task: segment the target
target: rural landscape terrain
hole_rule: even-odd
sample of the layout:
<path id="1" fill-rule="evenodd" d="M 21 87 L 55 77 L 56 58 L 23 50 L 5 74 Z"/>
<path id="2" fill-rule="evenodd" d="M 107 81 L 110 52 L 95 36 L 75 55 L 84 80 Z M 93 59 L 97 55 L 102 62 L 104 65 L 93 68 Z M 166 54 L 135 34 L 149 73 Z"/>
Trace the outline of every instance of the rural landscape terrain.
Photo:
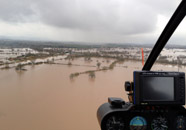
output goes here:
<path id="1" fill-rule="evenodd" d="M 91 66 L 98 69 L 95 70 L 91 70 L 84 72 L 79 72 L 71 74 L 69 78 L 73 78 L 82 74 L 89 74 L 91 78 L 95 76 L 95 72 L 113 69 L 116 64 L 127 60 L 142 61 L 142 48 L 144 55 L 144 60 L 146 60 L 152 49 L 153 45 L 125 44 L 98 44 L 92 43 L 92 45 L 84 43 L 62 42 L 27 41 L 5 40 L 0 40 L 0 69 L 11 69 L 13 68 L 18 71 L 26 71 L 25 66 L 33 66 L 43 64 L 58 64 L 70 66 L 80 66 L 80 64 L 74 64 L 73 61 L 74 59 L 83 58 L 87 62 L 92 62 L 92 58 L 101 58 L 105 60 L 101 61 L 97 60 L 95 64 Z M 158 58 L 157 63 L 167 64 L 174 65 L 186 65 L 186 47 L 177 45 L 179 46 L 167 46 L 162 52 Z M 101 62 L 105 62 L 108 64 L 105 65 Z M 127 67 L 126 65 L 122 67 Z"/>
<path id="2" fill-rule="evenodd" d="M 111 43 L 103 44 L 89 43 L 67 42 L 34 41 L 8 40 L 0 40 L 0 105 L 0 121 L 1 129 L 6 130 L 43 130 L 41 129 L 48 130 L 71 130 L 75 129 L 82 130 L 95 130 L 100 129 L 96 115 L 97 110 L 99 106 L 107 101 L 108 97 L 120 97 L 127 101 L 128 99 L 123 87 L 125 81 L 133 81 L 133 71 L 139 70 L 143 67 L 142 60 L 142 51 L 144 55 L 144 60 L 145 62 L 152 49 L 153 45 L 141 44 L 115 44 Z M 178 46 L 166 46 L 160 55 L 152 70 L 165 71 L 181 71 L 186 72 L 185 66 L 186 64 L 186 47 L 176 45 Z"/>

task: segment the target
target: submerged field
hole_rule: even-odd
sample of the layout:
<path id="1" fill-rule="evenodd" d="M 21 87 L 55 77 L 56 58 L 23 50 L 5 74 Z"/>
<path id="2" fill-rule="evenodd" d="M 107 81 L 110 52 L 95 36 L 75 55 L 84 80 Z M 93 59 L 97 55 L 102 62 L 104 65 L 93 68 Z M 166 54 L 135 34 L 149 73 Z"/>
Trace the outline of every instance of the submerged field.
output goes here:
<path id="1" fill-rule="evenodd" d="M 74 78 L 70 78 L 70 75 L 76 73 L 80 73 L 92 70 L 99 70 L 97 63 L 101 63 L 100 68 L 105 67 L 109 67 L 116 59 L 109 59 L 99 58 L 91 58 L 91 61 L 88 61 L 83 58 L 78 58 L 70 61 L 72 65 L 68 65 L 69 61 L 64 59 L 55 62 L 59 64 L 42 64 L 35 66 L 25 66 L 26 71 L 17 71 L 14 69 L 0 70 L 0 128 L 4 130 L 52 130 L 50 129 L 58 130 L 70 130 L 74 129 L 85 130 L 95 130 L 100 129 L 97 121 L 96 114 L 97 109 L 102 103 L 107 102 L 107 97 L 120 97 L 127 101 L 128 99 L 123 87 L 125 81 L 132 81 L 133 70 L 140 70 L 142 66 L 141 62 L 129 60 L 125 60 L 114 65 L 113 69 L 95 71 L 94 77 L 92 77 L 87 73 L 81 74 Z M 177 71 L 178 67 L 177 66 L 156 64 L 152 70 L 166 70 Z M 179 71 L 186 71 L 185 66 L 179 66 Z"/>

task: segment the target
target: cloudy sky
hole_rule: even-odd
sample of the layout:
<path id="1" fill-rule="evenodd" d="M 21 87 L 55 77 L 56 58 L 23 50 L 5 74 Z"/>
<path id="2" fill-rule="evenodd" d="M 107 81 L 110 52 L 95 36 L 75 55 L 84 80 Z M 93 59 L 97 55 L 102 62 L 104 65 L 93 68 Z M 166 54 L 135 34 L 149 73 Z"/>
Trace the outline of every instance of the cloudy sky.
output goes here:
<path id="1" fill-rule="evenodd" d="M 0 37 L 9 37 L 25 39 L 41 40 L 74 41 L 92 42 L 99 43 L 111 42 L 114 43 L 154 43 L 160 34 L 162 30 L 173 13 L 181 1 L 182 0 L 0 0 Z M 182 44 L 186 41 L 186 20 L 184 20 L 181 25 L 176 31 L 174 36 L 170 41 Z"/>

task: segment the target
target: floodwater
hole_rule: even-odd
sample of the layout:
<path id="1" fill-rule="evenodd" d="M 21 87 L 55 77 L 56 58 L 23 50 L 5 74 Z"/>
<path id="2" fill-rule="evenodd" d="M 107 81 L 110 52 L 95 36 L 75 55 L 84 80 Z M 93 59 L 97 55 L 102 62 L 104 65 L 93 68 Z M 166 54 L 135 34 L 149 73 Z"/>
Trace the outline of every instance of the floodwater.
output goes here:
<path id="1" fill-rule="evenodd" d="M 97 72 L 95 79 L 91 79 L 87 74 L 80 75 L 72 80 L 68 77 L 72 73 L 79 72 L 83 72 L 89 70 L 95 70 L 96 62 L 98 60 L 104 65 L 111 64 L 101 59 L 93 59 L 93 61 L 89 63 L 85 62 L 82 58 L 77 60 L 72 61 L 71 60 L 72 64 L 91 65 L 89 66 L 83 66 L 51 65 L 46 65 L 28 66 L 27 71 L 23 72 L 17 72 L 13 69 L 7 70 L 0 70 L 0 130 L 99 130 L 100 128 L 97 120 L 96 113 L 99 106 L 105 102 L 107 102 L 107 97 L 120 97 L 127 101 L 127 96 L 124 90 L 124 82 L 132 79 L 133 70 L 139 70 L 143 67 L 140 62 L 129 61 L 119 64 L 112 70 Z M 161 65 L 157 64 L 154 68 L 154 70 L 162 69 L 165 70 L 172 70 L 177 71 L 177 67 Z M 184 71 L 185 71 L 185 68 L 180 68 Z M 65 60 L 60 62 L 66 62 Z"/>

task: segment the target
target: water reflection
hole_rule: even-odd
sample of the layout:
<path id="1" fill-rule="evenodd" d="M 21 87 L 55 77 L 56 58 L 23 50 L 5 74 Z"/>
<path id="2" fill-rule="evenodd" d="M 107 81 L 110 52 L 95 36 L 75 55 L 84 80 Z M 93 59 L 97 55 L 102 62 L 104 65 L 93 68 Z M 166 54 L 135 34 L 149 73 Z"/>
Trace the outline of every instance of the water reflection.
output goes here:
<path id="1" fill-rule="evenodd" d="M 16 72 L 18 76 L 22 76 L 25 72 L 26 71 L 19 70 L 15 70 L 15 72 Z"/>
<path id="2" fill-rule="evenodd" d="M 95 77 L 93 78 L 89 77 L 88 79 L 90 82 L 94 82 L 96 78 Z"/>

